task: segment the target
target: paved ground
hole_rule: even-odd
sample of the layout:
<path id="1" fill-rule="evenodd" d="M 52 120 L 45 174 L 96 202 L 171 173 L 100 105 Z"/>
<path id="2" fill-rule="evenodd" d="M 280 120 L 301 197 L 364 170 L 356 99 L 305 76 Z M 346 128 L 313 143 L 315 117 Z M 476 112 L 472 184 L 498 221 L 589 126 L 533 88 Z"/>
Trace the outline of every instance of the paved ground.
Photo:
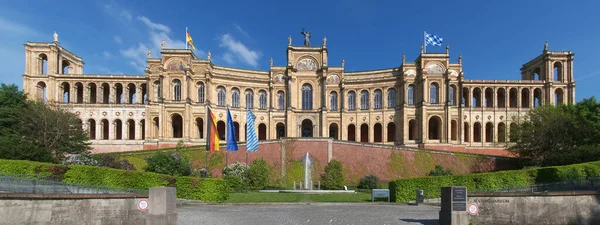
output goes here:
<path id="1" fill-rule="evenodd" d="M 438 217 L 439 207 L 435 207 L 422 205 L 418 206 L 404 205 L 385 205 L 333 204 L 321 203 L 323 204 L 299 205 L 207 205 L 185 206 L 178 208 L 179 224 L 184 225 L 216 224 L 223 225 L 243 224 L 247 225 L 290 224 L 288 225 L 303 224 L 317 225 L 326 224 L 352 224 L 356 225 L 361 224 L 418 224 L 429 225 L 438 224 Z"/>

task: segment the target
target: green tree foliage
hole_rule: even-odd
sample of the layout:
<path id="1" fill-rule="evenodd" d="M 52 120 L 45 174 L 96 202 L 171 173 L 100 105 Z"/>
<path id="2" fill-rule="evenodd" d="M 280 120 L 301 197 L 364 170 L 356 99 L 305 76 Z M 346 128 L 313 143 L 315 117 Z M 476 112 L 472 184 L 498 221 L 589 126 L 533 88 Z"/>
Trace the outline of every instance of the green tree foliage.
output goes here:
<path id="1" fill-rule="evenodd" d="M 249 168 L 248 175 L 249 183 L 249 187 L 253 190 L 261 190 L 265 188 L 268 184 L 269 178 L 270 168 L 265 160 L 261 159 L 258 159 L 253 161 Z"/>
<path id="2" fill-rule="evenodd" d="M 326 167 L 325 166 L 324 172 L 321 176 L 321 184 L 324 189 L 331 190 L 339 190 L 343 188 L 345 180 L 345 178 L 343 170 L 342 165 L 339 161 L 335 160 L 331 160 Z"/>
<path id="3" fill-rule="evenodd" d="M 514 117 L 512 121 L 517 121 L 511 129 L 511 140 L 516 144 L 509 147 L 509 151 L 513 152 L 521 158 L 526 160 L 530 165 L 539 166 L 563 165 L 598 160 L 600 159 L 600 105 L 594 97 L 575 104 L 553 106 L 551 105 L 546 105 L 538 107 L 529 111 L 522 117 Z"/>
<path id="4" fill-rule="evenodd" d="M 61 109 L 55 109 L 41 102 L 28 101 L 26 95 L 13 84 L 12 85 L 0 84 L 0 157 L 7 159 L 16 159 L 49 162 L 60 162 L 65 156 L 65 154 L 74 154 L 86 152 L 90 149 L 86 132 L 82 129 L 81 122 L 74 114 Z"/>
<path id="5" fill-rule="evenodd" d="M 147 163 L 147 167 L 145 170 L 149 172 L 153 172 L 163 174 L 177 176 L 187 176 L 191 175 L 192 171 L 191 165 L 188 159 L 180 155 L 182 154 L 176 153 L 169 154 L 162 152 L 158 152 L 151 156 L 146 159 Z"/>
<path id="6" fill-rule="evenodd" d="M 229 165 L 222 170 L 223 177 L 226 179 L 229 186 L 233 191 L 241 191 L 245 190 L 246 186 L 246 163 L 235 162 L 234 163 Z"/>
<path id="7" fill-rule="evenodd" d="M 436 165 L 434 170 L 431 170 L 428 174 L 428 176 L 445 176 L 452 175 L 452 171 L 449 169 L 444 170 L 444 168 L 440 165 Z"/>
<path id="8" fill-rule="evenodd" d="M 379 179 L 376 175 L 370 174 L 371 175 L 367 175 L 362 178 L 361 179 L 359 183 L 358 188 L 363 189 L 377 189 L 379 185 Z"/>

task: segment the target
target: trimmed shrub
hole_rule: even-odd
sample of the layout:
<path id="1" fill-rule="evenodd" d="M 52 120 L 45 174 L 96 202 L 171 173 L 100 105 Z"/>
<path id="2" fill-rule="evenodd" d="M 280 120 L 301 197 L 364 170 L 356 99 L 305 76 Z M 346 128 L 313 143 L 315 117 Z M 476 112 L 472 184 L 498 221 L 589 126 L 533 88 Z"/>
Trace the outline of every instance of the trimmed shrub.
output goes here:
<path id="1" fill-rule="evenodd" d="M 324 172 L 321 176 L 321 184 L 324 189 L 329 190 L 338 190 L 343 189 L 345 178 L 342 166 L 340 162 L 336 160 L 331 160 L 325 168 Z"/>
<path id="2" fill-rule="evenodd" d="M 151 156 L 146 159 L 147 163 L 146 171 L 169 175 L 178 176 L 189 176 L 192 172 L 192 168 L 188 158 L 184 158 L 181 154 L 177 153 L 168 154 L 163 152 L 158 152 Z"/>
<path id="3" fill-rule="evenodd" d="M 428 174 L 428 176 L 443 176 L 452 175 L 452 171 L 449 169 L 444 170 L 444 168 L 440 165 L 436 165 L 434 170 L 431 170 Z"/>
<path id="4" fill-rule="evenodd" d="M 584 180 L 588 178 L 600 176 L 600 162 L 590 162 L 588 163 L 576 164 L 564 166 L 549 167 L 497 172 L 450 176 L 434 176 L 403 179 L 391 181 L 389 184 L 390 193 L 392 201 L 399 202 L 406 202 L 416 199 L 415 191 L 419 189 L 424 190 L 425 198 L 435 198 L 440 197 L 440 193 L 441 187 L 448 186 L 465 186 L 469 190 L 486 190 L 490 191 L 499 190 L 503 188 L 509 188 L 528 187 L 533 184 L 550 183 L 575 180 Z"/>
<path id="5" fill-rule="evenodd" d="M 253 161 L 249 168 L 248 175 L 249 183 L 249 187 L 253 190 L 261 190 L 268 186 L 270 168 L 265 160 L 261 159 L 258 159 Z"/>
<path id="6" fill-rule="evenodd" d="M 223 168 L 222 172 L 223 176 L 229 185 L 229 186 L 233 191 L 237 191 L 237 192 L 245 190 L 246 186 L 246 163 L 235 162 L 234 163 L 224 168 Z"/>
<path id="7" fill-rule="evenodd" d="M 64 165 L 45 163 L 17 160 L 0 160 L 0 174 L 41 176 L 68 183 L 101 186 L 119 188 L 129 188 L 141 190 L 147 190 L 152 187 L 169 186 L 177 187 L 177 196 L 181 198 L 185 198 L 210 202 L 221 202 L 226 200 L 229 196 L 229 189 L 226 182 L 222 180 L 183 176 L 177 177 L 156 173 L 114 169 L 106 167 L 75 165 L 68 166 Z"/>
<path id="8" fill-rule="evenodd" d="M 365 176 L 362 178 L 361 179 L 358 186 L 359 189 L 377 189 L 379 184 L 379 178 L 376 176 L 372 174 Z"/>

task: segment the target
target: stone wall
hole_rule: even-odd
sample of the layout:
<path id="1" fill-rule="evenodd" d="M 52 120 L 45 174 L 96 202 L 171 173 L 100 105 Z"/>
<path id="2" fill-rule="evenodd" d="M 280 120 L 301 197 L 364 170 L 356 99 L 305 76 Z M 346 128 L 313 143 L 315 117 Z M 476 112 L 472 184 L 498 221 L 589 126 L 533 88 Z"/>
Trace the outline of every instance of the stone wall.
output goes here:
<path id="1" fill-rule="evenodd" d="M 92 224 L 121 224 L 142 225 L 146 224 L 146 219 L 147 211 L 142 211 L 137 208 L 137 203 L 139 199 L 148 199 L 148 195 L 112 194 L 89 195 L 87 194 L 65 195 L 61 194 L 29 194 L 7 193 L 0 193 L 0 214 L 3 218 L 0 221 L 0 225 L 19 224 L 54 224 L 69 225 Z"/>
<path id="2" fill-rule="evenodd" d="M 600 224 L 600 192 L 592 191 L 575 191 L 571 192 L 554 192 L 532 193 L 468 193 L 468 204 L 474 203 L 478 205 L 479 211 L 478 215 L 470 215 L 471 221 L 475 224 L 492 224 L 496 225 L 513 224 L 529 225 L 546 224 L 584 224 L 595 225 Z"/>

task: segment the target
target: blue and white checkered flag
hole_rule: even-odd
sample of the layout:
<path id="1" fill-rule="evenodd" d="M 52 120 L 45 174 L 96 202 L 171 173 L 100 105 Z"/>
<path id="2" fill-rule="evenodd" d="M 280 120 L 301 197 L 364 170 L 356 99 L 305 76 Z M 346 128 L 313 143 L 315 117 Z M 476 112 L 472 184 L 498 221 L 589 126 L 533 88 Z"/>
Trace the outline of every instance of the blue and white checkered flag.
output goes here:
<path id="1" fill-rule="evenodd" d="M 425 31 L 425 35 L 426 45 L 439 46 L 441 46 L 443 39 L 444 38 L 431 34 L 427 34 Z"/>
<path id="2" fill-rule="evenodd" d="M 256 132 L 255 123 L 254 125 L 256 116 L 248 109 L 247 112 L 247 136 L 246 151 L 249 152 L 256 152 L 258 149 L 258 140 Z"/>

